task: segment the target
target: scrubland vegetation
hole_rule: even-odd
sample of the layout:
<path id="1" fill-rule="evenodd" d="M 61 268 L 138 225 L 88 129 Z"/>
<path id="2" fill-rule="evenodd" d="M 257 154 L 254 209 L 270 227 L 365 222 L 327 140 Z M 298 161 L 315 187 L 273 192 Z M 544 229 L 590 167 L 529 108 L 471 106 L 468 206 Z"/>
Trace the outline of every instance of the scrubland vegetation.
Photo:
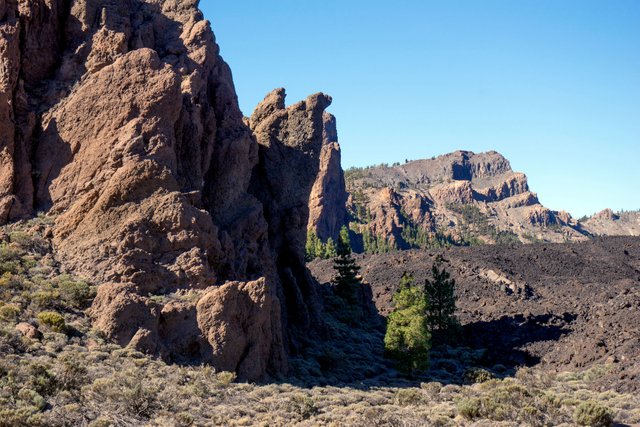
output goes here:
<path id="1" fill-rule="evenodd" d="M 613 421 L 630 424 L 640 422 L 640 397 L 595 389 L 593 385 L 607 370 L 608 366 L 597 366 L 580 373 L 548 373 L 532 368 L 513 368 L 483 365 L 484 350 L 438 344 L 431 349 L 429 370 L 408 378 L 393 368 L 393 364 L 384 358 L 384 330 L 380 325 L 351 323 L 342 316 L 345 301 L 329 289 L 325 289 L 328 341 L 311 346 L 291 363 L 294 375 L 289 378 L 276 378 L 265 384 L 236 384 L 234 374 L 215 371 L 209 367 L 172 365 L 132 350 L 106 342 L 91 326 L 84 312 L 95 293 L 94 285 L 61 272 L 46 238 L 46 218 L 1 229 L 0 239 L 0 426 L 249 426 L 318 426 L 466 426 L 552 426 L 567 425 L 608 426 Z"/>

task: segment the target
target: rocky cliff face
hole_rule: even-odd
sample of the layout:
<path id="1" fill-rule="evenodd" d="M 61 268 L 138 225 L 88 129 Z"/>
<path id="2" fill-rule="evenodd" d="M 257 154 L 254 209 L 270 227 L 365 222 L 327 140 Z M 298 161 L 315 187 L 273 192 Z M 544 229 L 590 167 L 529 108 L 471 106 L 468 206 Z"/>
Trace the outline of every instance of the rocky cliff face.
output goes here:
<path id="1" fill-rule="evenodd" d="M 356 223 L 355 232 L 363 236 L 363 249 L 377 251 L 395 248 L 403 249 L 453 243 L 493 242 L 520 241 L 527 242 L 541 240 L 556 242 L 587 239 L 588 234 L 567 212 L 554 212 L 541 205 L 536 194 L 530 191 L 526 175 L 513 171 L 507 159 L 495 152 L 475 154 L 464 150 L 428 160 L 419 160 L 400 165 L 354 169 L 347 171 L 347 188 L 351 196 L 348 204 L 352 217 Z M 374 239 L 375 245 L 368 245 L 366 241 Z"/>
<path id="2" fill-rule="evenodd" d="M 320 171 L 312 190 L 309 205 L 310 215 L 308 228 L 314 231 L 321 240 L 326 242 L 330 238 L 337 240 L 340 229 L 346 222 L 347 214 L 346 204 L 348 197 L 345 184 L 344 174 L 341 164 L 341 151 L 338 140 L 335 117 L 327 113 L 324 117 L 325 126 L 324 139 L 320 159 Z"/>
<path id="3" fill-rule="evenodd" d="M 285 110 L 283 90 L 269 95 L 247 124 L 240 113 L 230 70 L 220 56 L 212 31 L 197 8 L 197 0 L 128 0 L 122 1 L 0 0 L 0 224 L 46 210 L 57 217 L 52 233 L 58 257 L 65 267 L 102 285 L 91 311 L 96 327 L 118 342 L 174 360 L 208 361 L 221 369 L 236 370 L 245 380 L 287 371 L 286 353 L 295 340 L 287 325 L 292 312 L 305 318 L 299 329 L 309 328 L 314 309 L 312 286 L 302 261 L 311 188 L 318 175 L 324 132 L 331 133 L 323 112 L 331 100 L 322 93 Z"/>
<path id="4" fill-rule="evenodd" d="M 610 235 L 619 236 L 640 236 L 640 211 L 636 211 L 615 213 L 610 209 L 605 209 L 580 224 L 582 228 L 592 235 L 597 236 L 606 236 Z"/>

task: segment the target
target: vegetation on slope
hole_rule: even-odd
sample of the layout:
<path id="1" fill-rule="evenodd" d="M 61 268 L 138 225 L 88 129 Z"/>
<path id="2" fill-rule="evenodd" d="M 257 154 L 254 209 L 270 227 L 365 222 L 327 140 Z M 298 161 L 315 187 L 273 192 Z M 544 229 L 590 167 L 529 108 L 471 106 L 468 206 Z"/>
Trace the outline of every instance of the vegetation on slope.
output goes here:
<path id="1" fill-rule="evenodd" d="M 628 423 L 640 423 L 640 401 L 638 397 L 607 391 L 596 391 L 592 385 L 609 367 L 599 366 L 582 373 L 548 374 L 531 369 L 509 370 L 501 366 L 482 367 L 484 350 L 439 346 L 431 349 L 431 368 L 418 378 L 408 379 L 390 366 L 382 357 L 384 330 L 379 323 L 367 321 L 352 326 L 339 318 L 345 302 L 328 287 L 321 289 L 326 305 L 327 340 L 309 344 L 306 351 L 292 360 L 293 377 L 266 384 L 237 384 L 233 373 L 215 372 L 211 367 L 170 365 L 158 359 L 107 342 L 93 330 L 83 310 L 91 303 L 94 286 L 63 273 L 54 258 L 47 238 L 47 219 L 40 219 L 0 229 L 2 316 L 0 320 L 0 426 L 243 426 L 307 426 L 328 425 L 336 426 L 503 425 L 571 425 L 611 420 Z M 38 332 L 29 336 L 15 328 L 26 321 Z"/>

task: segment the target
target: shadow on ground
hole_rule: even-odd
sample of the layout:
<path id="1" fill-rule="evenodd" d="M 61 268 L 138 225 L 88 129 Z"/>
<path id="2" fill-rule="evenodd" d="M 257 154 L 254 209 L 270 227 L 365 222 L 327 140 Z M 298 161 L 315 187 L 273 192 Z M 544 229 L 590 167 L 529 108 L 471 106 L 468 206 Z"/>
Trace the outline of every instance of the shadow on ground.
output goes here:
<path id="1" fill-rule="evenodd" d="M 476 382 L 479 376 L 503 378 L 513 376 L 519 367 L 531 367 L 539 364 L 546 348 L 550 348 L 566 334 L 570 332 L 569 326 L 576 318 L 574 314 L 529 316 L 521 315 L 505 316 L 495 320 L 474 322 L 462 326 L 456 337 L 445 337 L 433 346 L 431 353 L 431 366 L 429 371 L 409 377 L 394 370 L 392 362 L 384 358 L 384 339 L 386 320 L 375 308 L 370 288 L 364 290 L 361 306 L 354 310 L 346 306 L 334 293 L 331 284 L 323 284 L 320 289 L 324 303 L 325 335 L 321 341 L 309 340 L 299 357 L 293 358 L 292 365 L 295 374 L 293 380 L 296 384 L 308 387 L 321 386 L 349 387 L 359 389 L 382 386 L 391 387 L 415 387 L 424 382 L 461 385 Z"/>

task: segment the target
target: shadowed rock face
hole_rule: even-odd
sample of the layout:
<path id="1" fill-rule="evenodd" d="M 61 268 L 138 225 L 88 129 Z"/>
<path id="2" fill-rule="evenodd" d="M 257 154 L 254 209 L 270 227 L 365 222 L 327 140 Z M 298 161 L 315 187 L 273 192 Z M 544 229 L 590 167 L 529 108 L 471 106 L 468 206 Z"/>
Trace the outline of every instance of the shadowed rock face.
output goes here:
<path id="1" fill-rule="evenodd" d="M 310 191 L 318 175 L 325 125 L 322 117 L 331 99 L 321 93 L 285 110 L 283 91 L 277 91 L 260 106 L 248 126 L 242 118 L 229 68 L 220 56 L 212 31 L 193 0 L 81 0 L 70 3 L 62 0 L 0 1 L 0 223 L 25 217 L 41 209 L 58 215 L 53 230 L 55 249 L 64 267 L 102 284 L 91 312 L 97 327 L 119 343 L 175 360 L 207 361 L 219 368 L 237 370 L 242 379 L 257 379 L 267 374 L 287 371 L 285 342 L 297 341 L 286 327 L 290 312 L 307 318 L 298 329 L 310 328 L 314 302 L 312 285 L 302 261 Z"/>
<path id="2" fill-rule="evenodd" d="M 285 322 L 288 327 L 301 331 L 307 330 L 320 321 L 318 301 L 313 280 L 307 271 L 304 258 L 307 225 L 309 220 L 309 197 L 320 168 L 319 160 L 325 139 L 326 130 L 325 109 L 331 104 L 331 98 L 323 94 L 316 94 L 285 109 L 285 93 L 283 89 L 278 89 L 269 94 L 257 107 L 249 120 L 249 124 L 259 144 L 259 163 L 254 171 L 250 191 L 262 202 L 267 223 L 271 252 L 274 257 L 279 278 L 282 284 L 280 299 L 285 302 Z"/>

